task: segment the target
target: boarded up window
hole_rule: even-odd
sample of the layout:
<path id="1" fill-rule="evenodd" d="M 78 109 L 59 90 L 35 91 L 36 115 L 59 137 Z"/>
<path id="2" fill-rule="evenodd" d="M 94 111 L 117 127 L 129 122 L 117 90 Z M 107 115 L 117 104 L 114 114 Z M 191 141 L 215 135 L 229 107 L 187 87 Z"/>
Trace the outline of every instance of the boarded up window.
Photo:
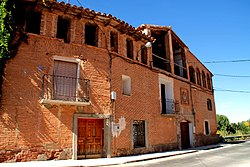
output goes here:
<path id="1" fill-rule="evenodd" d="M 63 61 L 55 60 L 54 62 L 53 81 L 53 99 L 58 100 L 64 100 L 71 101 L 75 101 L 77 93 L 76 94 L 77 88 L 77 72 L 78 64 L 76 63 Z"/>
<path id="2" fill-rule="evenodd" d="M 207 99 L 207 108 L 208 110 L 212 110 L 212 103 L 211 99 Z"/>
<path id="3" fill-rule="evenodd" d="M 63 18 L 60 16 L 58 16 L 57 29 L 57 33 L 56 37 L 60 39 L 63 39 L 65 43 L 69 43 L 70 41 L 70 20 L 65 18 Z"/>

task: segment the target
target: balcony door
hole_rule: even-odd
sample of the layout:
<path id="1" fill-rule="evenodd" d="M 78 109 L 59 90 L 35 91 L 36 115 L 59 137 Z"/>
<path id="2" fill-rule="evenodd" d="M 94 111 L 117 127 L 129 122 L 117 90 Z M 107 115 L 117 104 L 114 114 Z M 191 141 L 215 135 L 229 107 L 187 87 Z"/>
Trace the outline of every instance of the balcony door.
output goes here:
<path id="1" fill-rule="evenodd" d="M 58 60 L 54 60 L 53 79 L 53 99 L 55 100 L 59 100 L 74 101 L 76 100 L 77 90 L 77 78 L 78 64 L 73 62 L 62 61 Z"/>

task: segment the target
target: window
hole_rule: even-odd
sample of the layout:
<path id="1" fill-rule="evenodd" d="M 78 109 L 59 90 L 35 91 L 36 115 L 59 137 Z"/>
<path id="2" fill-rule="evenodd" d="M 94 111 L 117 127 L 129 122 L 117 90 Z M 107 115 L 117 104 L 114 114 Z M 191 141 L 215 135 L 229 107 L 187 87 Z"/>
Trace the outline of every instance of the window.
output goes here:
<path id="1" fill-rule="evenodd" d="M 171 80 L 160 78 L 160 94 L 161 110 L 161 114 L 174 114 L 175 110 L 175 105 L 173 97 L 173 84 Z"/>
<path id="2" fill-rule="evenodd" d="M 207 108 L 208 110 L 212 110 L 212 103 L 211 99 L 207 99 Z"/>
<path id="3" fill-rule="evenodd" d="M 131 78 L 129 76 L 123 75 L 122 76 L 122 94 L 125 95 L 129 95 L 130 97 L 131 93 Z"/>
<path id="4" fill-rule="evenodd" d="M 205 132 L 204 130 L 205 134 L 205 135 L 209 135 L 210 134 L 210 130 L 209 123 L 210 122 L 206 121 L 204 123 L 205 128 Z"/>
<path id="5" fill-rule="evenodd" d="M 126 42 L 127 44 L 127 57 L 131 59 L 133 59 L 133 41 L 129 39 L 128 38 Z"/>
<path id="6" fill-rule="evenodd" d="M 58 60 L 54 60 L 53 77 L 53 99 L 56 100 L 76 101 L 76 99 L 77 93 L 76 95 L 78 79 L 77 75 L 78 71 L 78 63 L 64 61 Z"/>
<path id="7" fill-rule="evenodd" d="M 28 11 L 30 10 L 26 11 L 23 10 L 19 11 L 17 16 L 18 18 L 16 19 L 20 22 L 18 24 L 23 28 L 25 32 L 33 33 L 36 34 L 40 34 L 41 15 L 41 13 L 33 11 Z"/>
<path id="8" fill-rule="evenodd" d="M 186 60 L 185 51 L 183 47 L 178 43 L 174 40 L 171 42 L 174 44 L 172 44 L 174 59 L 174 74 L 180 76 L 184 78 L 187 78 L 187 73 Z"/>
<path id="9" fill-rule="evenodd" d="M 207 87 L 206 82 L 206 77 L 204 71 L 202 71 L 202 79 L 203 87 L 206 88 Z"/>
<path id="10" fill-rule="evenodd" d="M 133 142 L 134 148 L 137 148 L 146 147 L 145 132 L 145 121 L 143 120 L 134 120 L 133 123 Z"/>
<path id="11" fill-rule="evenodd" d="M 201 77 L 200 70 L 197 68 L 196 72 L 197 76 L 197 84 L 201 86 Z"/>
<path id="12" fill-rule="evenodd" d="M 110 35 L 110 43 L 111 51 L 119 53 L 118 52 L 118 34 L 116 32 L 112 32 L 111 30 Z"/>
<path id="13" fill-rule="evenodd" d="M 154 37 L 155 41 L 152 45 L 152 52 L 153 66 L 160 69 L 170 72 L 171 72 L 170 59 L 169 44 L 168 40 L 165 39 L 168 38 L 166 31 L 160 31 L 156 30 L 151 32 L 151 36 Z"/>
<path id="14" fill-rule="evenodd" d="M 93 46 L 98 46 L 98 29 L 97 25 L 93 24 L 86 24 L 85 27 L 85 44 Z"/>
<path id="15" fill-rule="evenodd" d="M 141 46 L 141 61 L 143 64 L 147 64 L 147 48 L 145 46 Z"/>
<path id="16" fill-rule="evenodd" d="M 189 67 L 189 72 L 190 82 L 195 83 L 196 83 L 195 74 L 195 72 L 192 66 Z"/>
<path id="17" fill-rule="evenodd" d="M 58 16 L 57 29 L 57 33 L 56 37 L 60 39 L 63 39 L 65 43 L 69 43 L 70 41 L 70 20 L 62 17 L 60 16 Z"/>
<path id="18" fill-rule="evenodd" d="M 207 83 L 208 89 L 212 90 L 210 89 L 212 89 L 211 83 L 211 79 L 208 73 L 207 75 Z"/>

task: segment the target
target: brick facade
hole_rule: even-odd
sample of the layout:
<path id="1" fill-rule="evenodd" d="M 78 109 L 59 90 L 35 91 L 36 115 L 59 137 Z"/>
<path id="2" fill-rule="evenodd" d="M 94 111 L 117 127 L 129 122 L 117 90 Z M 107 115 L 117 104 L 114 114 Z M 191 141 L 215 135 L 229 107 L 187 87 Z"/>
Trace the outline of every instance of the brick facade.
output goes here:
<path id="1" fill-rule="evenodd" d="M 174 57 L 171 42 L 176 35 L 171 28 L 158 26 L 143 26 L 137 29 L 110 15 L 102 14 L 78 7 L 50 1 L 45 7 L 39 2 L 33 10 L 41 12 L 40 34 L 28 33 L 28 43 L 22 43 L 18 50 L 17 55 L 6 64 L 0 112 L 0 162 L 8 162 L 61 159 L 78 159 L 78 136 L 77 119 L 82 118 L 89 120 L 94 119 L 104 119 L 103 132 L 102 157 L 108 157 L 153 152 L 159 152 L 174 149 L 182 149 L 181 122 L 188 122 L 189 130 L 190 147 L 200 146 L 217 142 L 216 129 L 216 117 L 213 91 L 202 85 L 190 83 L 189 66 L 204 72 L 206 76 L 212 77 L 211 72 L 190 52 L 188 48 L 179 38 L 175 37 L 185 51 L 186 62 L 193 62 L 193 64 L 187 63 L 187 78 L 175 75 L 174 70 Z M 55 60 L 77 62 L 77 72 L 79 79 L 89 79 L 89 102 L 75 101 L 71 103 L 62 103 L 58 102 L 52 103 L 54 99 L 45 103 L 41 103 L 44 97 L 42 95 L 45 89 L 43 76 L 48 74 L 53 75 Z M 166 38 L 166 51 L 169 56 L 171 71 L 164 70 L 154 67 L 153 63 L 152 48 L 147 48 L 147 63 L 142 63 L 140 48 L 148 41 L 152 42 L 153 38 L 141 33 L 146 31 L 150 33 L 156 31 L 161 31 L 167 32 Z M 170 93 L 174 102 L 174 112 L 170 114 L 162 114 L 161 82 L 166 83 L 166 93 Z M 70 42 L 66 42 L 62 39 L 56 38 L 58 29 L 57 24 L 59 15 L 70 20 L 70 28 L 68 33 Z M 97 37 L 96 46 L 85 45 L 85 24 L 97 25 Z M 135 120 L 144 120 L 144 147 L 135 148 Z M 118 53 L 111 51 L 110 31 L 118 33 Z M 122 76 L 128 76 L 131 80 L 131 95 L 123 95 L 123 81 Z M 127 58 L 126 39 L 133 40 L 133 58 Z M 209 133 L 205 134 L 205 121 L 209 122 Z M 212 102 L 212 109 L 208 111 L 207 102 L 209 98 Z M 116 92 L 116 99 L 111 99 L 111 91 Z"/>

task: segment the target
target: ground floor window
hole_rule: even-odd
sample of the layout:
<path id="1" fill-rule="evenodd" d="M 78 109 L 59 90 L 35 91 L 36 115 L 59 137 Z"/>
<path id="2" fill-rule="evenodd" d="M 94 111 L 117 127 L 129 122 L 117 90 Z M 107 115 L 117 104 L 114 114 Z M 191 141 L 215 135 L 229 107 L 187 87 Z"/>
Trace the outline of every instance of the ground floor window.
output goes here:
<path id="1" fill-rule="evenodd" d="M 205 121 L 205 134 L 208 135 L 210 134 L 210 130 L 209 123 L 208 121 Z"/>
<path id="2" fill-rule="evenodd" d="M 143 120 L 134 120 L 133 123 L 133 140 L 134 148 L 138 148 L 147 146 L 146 145 L 145 138 L 145 121 Z"/>

